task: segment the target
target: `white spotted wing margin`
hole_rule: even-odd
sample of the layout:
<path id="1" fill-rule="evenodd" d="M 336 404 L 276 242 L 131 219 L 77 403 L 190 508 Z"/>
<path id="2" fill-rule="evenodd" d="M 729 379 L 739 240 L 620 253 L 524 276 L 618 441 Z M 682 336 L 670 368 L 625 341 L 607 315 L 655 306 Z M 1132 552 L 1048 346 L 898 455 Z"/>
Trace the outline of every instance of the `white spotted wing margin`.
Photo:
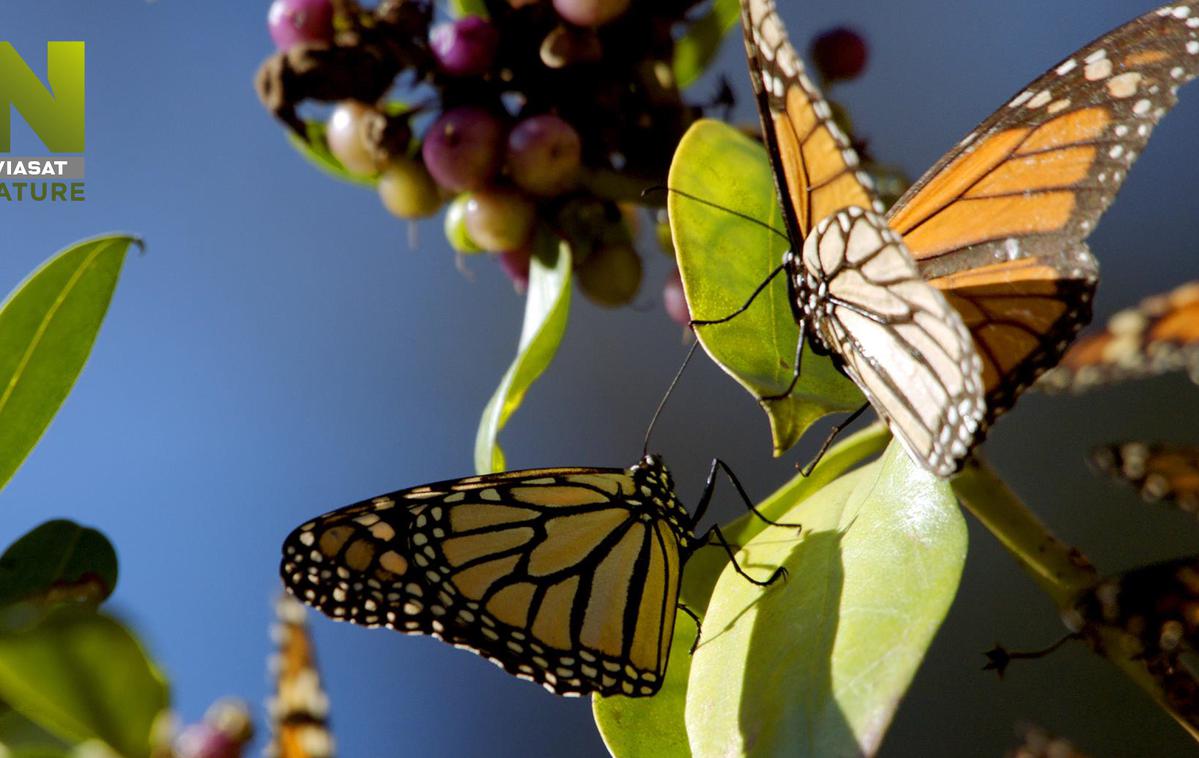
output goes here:
<path id="1" fill-rule="evenodd" d="M 557 695 L 652 695 L 660 688 L 672 639 L 682 565 L 694 542 L 688 515 L 675 498 L 669 472 L 652 456 L 627 469 L 561 468 L 514 471 L 447 481 L 394 492 L 339 509 L 300 526 L 284 542 L 281 575 L 290 593 L 336 620 L 431 636 L 483 656 L 514 676 L 538 683 Z"/>
<path id="2" fill-rule="evenodd" d="M 940 291 L 922 279 L 903 242 L 880 215 L 858 208 L 849 208 L 821 221 L 805 242 L 801 264 L 789 255 L 793 291 L 807 295 L 798 305 L 814 330 L 816 339 L 840 357 L 844 367 L 911 456 L 933 474 L 946 478 L 957 471 L 971 448 L 985 411 L 980 362 L 965 324 Z"/>

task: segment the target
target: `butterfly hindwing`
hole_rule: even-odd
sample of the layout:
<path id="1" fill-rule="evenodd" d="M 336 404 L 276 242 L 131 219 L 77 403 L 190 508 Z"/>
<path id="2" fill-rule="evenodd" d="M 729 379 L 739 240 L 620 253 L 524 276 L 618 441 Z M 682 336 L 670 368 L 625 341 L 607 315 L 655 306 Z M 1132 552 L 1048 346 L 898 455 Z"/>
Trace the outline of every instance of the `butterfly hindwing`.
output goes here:
<path id="1" fill-rule="evenodd" d="M 1163 501 L 1193 514 L 1199 514 L 1199 446 L 1160 442 L 1128 442 L 1103 446 L 1092 451 L 1091 460 L 1098 470 L 1135 486 L 1144 499 L 1151 502 Z"/>
<path id="2" fill-rule="evenodd" d="M 948 294 L 951 303 L 963 313 L 983 360 L 989 408 L 987 424 L 1011 405 L 1019 393 L 1060 358 L 1074 335 L 1090 319 L 1090 303 L 1097 279 L 1097 264 L 1082 243 L 1113 199 L 1157 122 L 1175 104 L 1177 88 L 1199 75 L 1199 0 L 1187 0 L 1148 13 L 1089 44 L 1040 77 L 974 130 L 907 191 L 889 212 L 890 225 L 903 236 L 925 277 Z"/>
<path id="3" fill-rule="evenodd" d="M 333 618 L 415 634 L 429 634 L 485 656 L 513 674 L 537 682 L 559 694 L 653 694 L 660 687 L 673 630 L 681 568 L 690 533 L 686 513 L 674 498 L 666 470 L 640 465 L 627 470 L 572 468 L 528 470 L 454 480 L 400 491 L 333 512 L 300 527 L 285 542 L 282 574 L 290 591 Z"/>

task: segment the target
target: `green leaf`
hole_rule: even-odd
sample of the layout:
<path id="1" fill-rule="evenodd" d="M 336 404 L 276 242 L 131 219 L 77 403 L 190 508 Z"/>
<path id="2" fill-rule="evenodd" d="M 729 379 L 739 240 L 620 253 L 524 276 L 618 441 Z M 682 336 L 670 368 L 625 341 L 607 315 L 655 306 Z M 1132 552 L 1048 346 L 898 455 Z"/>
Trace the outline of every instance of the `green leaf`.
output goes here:
<path id="1" fill-rule="evenodd" d="M 489 18 L 489 14 L 484 0 L 450 0 L 450 12 L 455 18 L 459 18 L 470 15 L 477 16 L 484 18 Z"/>
<path id="2" fill-rule="evenodd" d="M 136 239 L 125 235 L 109 235 L 78 243 L 62 250 L 32 273 L 0 307 L 0 489 L 5 485 L 41 437 L 82 370 L 109 305 L 127 249 Z"/>
<path id="3" fill-rule="evenodd" d="M 0 632 L 0 697 L 26 718 L 71 744 L 98 738 L 123 758 L 141 758 L 151 754 L 154 723 L 168 706 L 168 686 L 133 635 L 111 617 L 66 607 L 57 609 L 29 628 Z"/>
<path id="4" fill-rule="evenodd" d="M 337 179 L 353 184 L 370 187 L 377 186 L 377 175 L 362 175 L 351 171 L 342 164 L 329 150 L 326 139 L 326 124 L 320 121 L 309 120 L 305 122 L 305 135 L 301 137 L 291 130 L 285 130 L 289 143 L 304 157 L 322 171 Z"/>
<path id="5" fill-rule="evenodd" d="M 18 713 L 0 705 L 0 745 L 4 749 L 0 751 L 6 758 L 65 758 L 69 755 L 70 745 L 47 732 Z"/>
<path id="6" fill-rule="evenodd" d="M 101 532 L 65 520 L 52 520 L 37 527 L 13 543 L 0 558 L 0 606 L 31 599 L 49 600 L 80 599 L 97 604 L 113 592 L 117 578 L 118 569 L 116 551 Z"/>
<path id="7" fill-rule="evenodd" d="M 679 267 L 693 319 L 716 320 L 735 312 L 780 263 L 788 245 L 784 238 L 747 219 L 757 219 L 779 230 L 785 229 L 769 163 L 763 146 L 737 130 L 717 121 L 699 120 L 683 135 L 670 169 L 668 207 Z M 756 398 L 784 393 L 793 375 L 798 332 L 789 301 L 785 274 L 780 274 L 758 296 L 751 307 L 726 323 L 696 327 L 696 334 L 711 358 Z M 858 388 L 834 366 L 830 358 L 817 355 L 806 345 L 801 378 L 791 394 L 778 401 L 760 401 L 769 418 L 775 456 L 792 447 L 811 424 L 826 414 L 855 410 L 865 402 Z"/>
<path id="8" fill-rule="evenodd" d="M 671 652 L 662 690 L 652 698 L 598 697 L 593 700 L 594 717 L 609 751 L 619 758 L 685 758 L 690 755 L 685 719 L 685 706 L 692 659 L 689 650 L 695 635 L 694 621 L 681 611 L 677 616 Z M 890 436 L 881 424 L 855 434 L 830 450 L 810 477 L 797 476 L 755 507 L 769 518 L 776 520 L 865 458 L 882 450 Z M 701 615 L 707 607 L 710 594 L 728 561 L 727 555 L 718 547 L 702 548 L 687 561 L 680 600 Z M 748 513 L 721 528 L 734 544 L 746 543 L 767 526 L 761 519 Z"/>
<path id="9" fill-rule="evenodd" d="M 738 0 L 714 0 L 708 12 L 693 22 L 675 44 L 673 63 L 674 77 L 679 88 L 683 88 L 691 84 L 705 71 L 717 54 L 726 33 L 740 22 L 740 9 Z"/>
<path id="10" fill-rule="evenodd" d="M 914 464 L 899 445 L 893 442 L 880 460 L 839 479 L 785 515 L 787 520 L 803 522 L 802 538 L 794 528 L 766 527 L 738 553 L 738 563 L 753 576 L 765 579 L 780 564 L 788 569 L 790 578 L 763 590 L 745 581 L 730 566 L 720 576 L 704 619 L 704 638 L 692 662 L 685 718 L 695 756 L 782 756 L 873 755 L 956 592 L 966 553 L 966 527 L 949 486 Z"/>
<path id="11" fill-rule="evenodd" d="M 503 452 L 496 439 L 514 411 L 521 405 L 528 389 L 541 375 L 553 359 L 565 331 L 570 307 L 571 257 L 569 246 L 546 235 L 538 243 L 538 254 L 532 255 L 524 320 L 516 358 L 503 377 L 499 386 L 483 412 L 475 443 L 475 467 L 479 474 L 503 470 L 506 466 Z M 542 259 L 553 261 L 551 266 Z"/>

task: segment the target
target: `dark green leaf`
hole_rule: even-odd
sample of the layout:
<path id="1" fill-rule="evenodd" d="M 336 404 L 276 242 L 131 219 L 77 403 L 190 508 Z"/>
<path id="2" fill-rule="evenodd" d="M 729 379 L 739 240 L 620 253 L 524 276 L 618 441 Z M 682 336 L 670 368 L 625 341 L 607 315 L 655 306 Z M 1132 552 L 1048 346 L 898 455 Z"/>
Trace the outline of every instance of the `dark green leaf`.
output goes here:
<path id="1" fill-rule="evenodd" d="M 740 22 L 740 9 L 738 0 L 713 0 L 710 10 L 688 26 L 683 35 L 676 41 L 673 64 L 674 77 L 678 87 L 683 88 L 694 82 L 707 68 L 718 53 L 725 34 Z"/>
<path id="2" fill-rule="evenodd" d="M 695 637 L 694 621 L 681 611 L 677 616 L 671 654 L 662 690 L 652 698 L 595 698 L 593 705 L 595 719 L 609 751 L 619 758 L 683 758 L 690 756 L 685 719 L 685 706 L 692 659 L 688 651 Z M 888 438 L 885 428 L 877 426 L 852 436 L 830 450 L 810 477 L 797 476 L 757 506 L 768 518 L 777 519 L 865 458 L 882 450 Z M 685 565 L 681 601 L 701 615 L 707 607 L 710 594 L 728 561 L 727 555 L 718 547 L 700 549 Z M 734 544 L 745 544 L 767 525 L 761 520 L 749 513 L 722 528 Z"/>
<path id="3" fill-rule="evenodd" d="M 109 541 L 98 531 L 64 520 L 53 520 L 40 525 L 13 543 L 0 558 L 0 606 L 23 600 L 49 601 L 75 599 L 96 604 L 111 594 L 116 582 L 118 569 L 116 553 Z"/>
<path id="4" fill-rule="evenodd" d="M 679 266 L 693 319 L 714 320 L 736 311 L 780 263 L 788 244 L 782 236 L 721 208 L 730 209 L 782 231 L 784 227 L 767 156 L 762 146 L 735 129 L 719 122 L 703 119 L 692 126 L 679 144 L 670 171 L 669 186 L 674 190 L 667 199 Z M 785 392 L 793 373 L 798 332 L 788 298 L 785 275 L 780 275 L 759 295 L 750 308 L 726 323 L 697 327 L 696 332 L 707 354 L 756 398 Z M 805 348 L 801 380 L 785 399 L 762 403 L 770 422 L 776 456 L 792 447 L 813 422 L 828 413 L 851 411 L 865 402 L 855 384 L 836 369 L 832 361 Z M 680 193 L 691 194 L 707 202 L 699 202 Z"/>
<path id="5" fill-rule="evenodd" d="M 136 239 L 126 235 L 110 235 L 78 243 L 60 252 L 34 271 L 8 298 L 0 310 L 0 487 L 6 484 L 44 432 L 82 370 L 109 305 L 127 249 Z"/>
<path id="6" fill-rule="evenodd" d="M 564 243 L 545 241 L 539 246 L 546 255 L 535 254 L 531 261 L 525 314 L 517 355 L 483 413 L 477 433 L 475 448 L 475 466 L 479 474 L 503 470 L 506 466 L 503 452 L 498 443 L 498 435 L 512 414 L 521 404 L 528 389 L 540 376 L 552 361 L 565 331 L 570 308 L 571 256 L 569 247 Z M 556 250 L 543 248 L 556 244 Z M 543 257 L 553 263 L 541 262 Z"/>
<path id="7" fill-rule="evenodd" d="M 0 633 L 0 697 L 26 718 L 71 744 L 98 738 L 124 758 L 140 758 L 151 755 L 153 723 L 170 704 L 166 682 L 131 633 L 110 617 L 73 608 L 58 608 L 30 627 Z"/>
<path id="8" fill-rule="evenodd" d="M 737 554 L 740 565 L 753 576 L 766 579 L 777 566 L 786 566 L 790 578 L 763 590 L 750 584 L 728 567 L 718 579 L 704 621 L 704 640 L 692 660 L 685 718 L 691 747 L 695 756 L 778 756 L 873 755 L 957 590 L 966 552 L 966 526 L 948 484 L 923 471 L 895 442 L 880 460 L 839 479 L 785 515 L 788 522 L 803 522 L 802 538 L 794 528 L 766 527 Z"/>
<path id="9" fill-rule="evenodd" d="M 0 751 L 7 758 L 66 758 L 70 751 L 70 745 L 47 732 L 18 713 L 5 707 L 0 716 L 0 745 L 9 752 Z"/>

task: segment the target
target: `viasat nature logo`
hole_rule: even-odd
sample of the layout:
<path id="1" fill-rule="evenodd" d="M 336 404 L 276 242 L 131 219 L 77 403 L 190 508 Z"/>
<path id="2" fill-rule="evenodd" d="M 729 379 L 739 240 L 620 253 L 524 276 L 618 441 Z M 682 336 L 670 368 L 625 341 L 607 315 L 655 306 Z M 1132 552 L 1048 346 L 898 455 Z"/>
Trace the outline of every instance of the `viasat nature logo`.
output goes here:
<path id="1" fill-rule="evenodd" d="M 42 82 L 9 41 L 0 41 L 0 202 L 79 202 L 85 199 L 84 171 L 85 123 L 85 43 L 81 41 L 51 41 L 46 43 L 46 83 Z M 12 155 L 12 119 L 15 111 L 21 115 L 51 156 Z M 18 146 L 17 152 L 35 152 L 32 146 Z"/>

